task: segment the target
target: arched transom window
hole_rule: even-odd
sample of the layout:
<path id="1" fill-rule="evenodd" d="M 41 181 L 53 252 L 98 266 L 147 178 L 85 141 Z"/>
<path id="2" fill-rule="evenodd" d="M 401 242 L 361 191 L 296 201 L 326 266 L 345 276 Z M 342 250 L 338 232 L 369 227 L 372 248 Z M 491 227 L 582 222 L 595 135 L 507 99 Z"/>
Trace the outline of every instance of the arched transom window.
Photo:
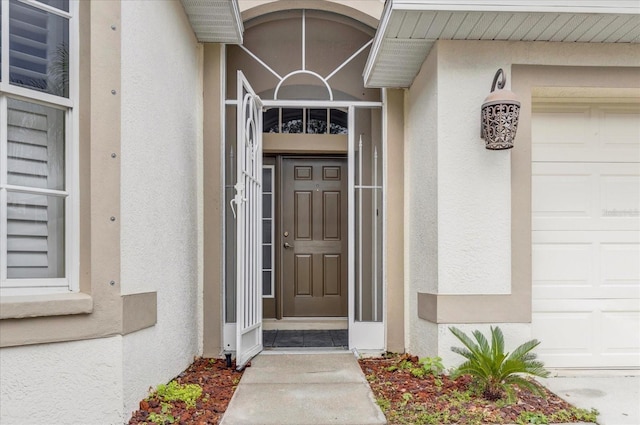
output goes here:
<path id="1" fill-rule="evenodd" d="M 351 18 L 322 11 L 306 10 L 291 10 L 261 16 L 245 23 L 244 45 L 227 47 L 227 92 L 230 99 L 235 98 L 236 71 L 241 69 L 260 97 L 267 100 L 380 101 L 380 90 L 364 88 L 362 74 L 375 30 Z M 347 109 L 334 108 L 316 109 L 303 108 L 271 108 L 264 113 L 264 132 L 327 134 L 345 134 L 347 130 Z"/>

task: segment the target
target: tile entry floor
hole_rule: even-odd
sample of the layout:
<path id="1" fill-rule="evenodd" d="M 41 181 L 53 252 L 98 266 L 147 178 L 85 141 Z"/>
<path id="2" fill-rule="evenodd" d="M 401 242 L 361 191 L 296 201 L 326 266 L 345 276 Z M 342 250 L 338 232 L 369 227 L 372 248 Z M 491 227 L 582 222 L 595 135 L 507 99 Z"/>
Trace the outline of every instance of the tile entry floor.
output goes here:
<path id="1" fill-rule="evenodd" d="M 348 330 L 267 330 L 263 331 L 263 344 L 264 348 L 298 348 L 303 347 L 326 348 L 348 348 Z"/>

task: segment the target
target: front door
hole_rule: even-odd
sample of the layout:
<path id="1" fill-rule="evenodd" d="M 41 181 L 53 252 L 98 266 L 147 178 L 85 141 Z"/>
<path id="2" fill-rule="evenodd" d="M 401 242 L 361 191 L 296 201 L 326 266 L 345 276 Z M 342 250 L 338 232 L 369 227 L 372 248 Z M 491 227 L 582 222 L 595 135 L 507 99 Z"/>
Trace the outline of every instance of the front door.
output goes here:
<path id="1" fill-rule="evenodd" d="M 348 316 L 347 303 L 348 274 L 347 173 L 347 158 L 284 158 L 282 163 L 281 230 L 281 239 L 283 317 L 344 317 Z"/>

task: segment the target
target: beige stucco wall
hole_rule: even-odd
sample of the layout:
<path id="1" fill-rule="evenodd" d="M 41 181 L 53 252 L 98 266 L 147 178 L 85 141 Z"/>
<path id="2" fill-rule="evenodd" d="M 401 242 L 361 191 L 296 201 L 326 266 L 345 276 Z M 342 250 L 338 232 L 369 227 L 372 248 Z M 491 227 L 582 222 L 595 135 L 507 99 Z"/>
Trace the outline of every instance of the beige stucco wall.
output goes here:
<path id="1" fill-rule="evenodd" d="M 516 83 L 512 78 L 512 65 L 528 65 L 606 67 L 640 67 L 640 47 L 636 45 L 609 45 L 599 44 L 468 41 L 439 41 L 408 92 L 405 118 L 407 158 L 417 157 L 435 169 L 430 172 L 412 167 L 412 159 L 407 159 L 406 179 L 407 253 L 407 308 L 411 317 L 407 318 L 409 351 L 419 355 L 440 355 L 450 362 L 458 361 L 449 351 L 455 342 L 447 327 L 453 323 L 500 323 L 509 341 L 511 336 L 521 342 L 530 336 L 531 300 L 530 237 L 520 229 L 522 221 L 527 221 L 524 210 L 514 217 L 511 210 L 519 211 L 513 203 L 527 201 L 511 196 L 520 194 L 517 184 L 529 189 L 529 177 L 514 179 L 514 157 L 529 148 L 518 143 L 528 143 L 527 126 L 521 126 L 513 151 L 488 151 L 479 136 L 479 108 L 489 92 L 493 76 L 498 68 L 504 68 L 509 79 L 507 87 Z M 436 125 L 429 128 L 417 118 L 435 113 Z M 488 329 L 487 325 L 460 325 L 467 330 L 477 327 Z M 425 263 L 425 259 L 438 265 L 436 273 Z M 419 304 L 418 318 L 413 314 L 417 296 Z M 594 75 L 589 83 L 597 86 L 601 80 Z M 430 208 L 437 208 L 436 223 L 432 222 L 434 215 Z M 523 98 L 530 99 L 530 93 L 521 93 Z M 429 199 L 427 193 L 435 193 L 435 199 Z M 566 72 L 579 73 L 578 68 Z M 523 115 L 531 109 L 523 107 Z M 578 84 L 587 84 L 588 78 Z"/>

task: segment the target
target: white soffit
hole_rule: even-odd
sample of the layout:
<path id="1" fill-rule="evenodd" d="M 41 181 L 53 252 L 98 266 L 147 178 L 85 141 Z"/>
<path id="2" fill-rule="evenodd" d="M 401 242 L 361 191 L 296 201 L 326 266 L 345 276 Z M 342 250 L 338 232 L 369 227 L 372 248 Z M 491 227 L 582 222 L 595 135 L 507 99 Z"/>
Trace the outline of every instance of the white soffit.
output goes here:
<path id="1" fill-rule="evenodd" d="M 568 0 L 561 2 L 554 0 L 525 1 L 519 0 L 387 0 L 364 71 L 364 78 L 366 87 L 410 87 L 428 53 L 437 40 L 491 40 L 604 43 L 640 43 L 640 3 L 636 0 Z"/>
<path id="2" fill-rule="evenodd" d="M 241 44 L 243 39 L 243 25 L 237 0 L 181 0 L 182 4 L 190 22 L 192 28 L 199 42 L 210 42 L 234 44 Z"/>

